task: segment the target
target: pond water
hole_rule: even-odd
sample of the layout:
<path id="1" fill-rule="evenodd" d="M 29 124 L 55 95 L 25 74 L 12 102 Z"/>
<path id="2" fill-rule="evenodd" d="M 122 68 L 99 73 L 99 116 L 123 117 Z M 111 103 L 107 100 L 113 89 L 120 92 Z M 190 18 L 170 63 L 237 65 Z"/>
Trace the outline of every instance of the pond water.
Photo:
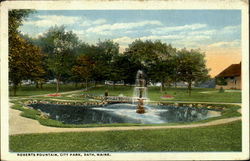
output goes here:
<path id="1" fill-rule="evenodd" d="M 123 123 L 129 123 L 150 124 L 173 123 L 179 123 L 197 121 L 207 119 L 213 117 L 217 117 L 221 115 L 221 111 L 215 110 L 210 110 L 203 108 L 197 108 L 177 106 L 152 105 L 143 107 L 148 111 L 144 114 L 140 114 L 136 113 L 137 105 L 133 104 L 112 104 L 101 107 L 76 106 L 66 105 L 41 104 L 32 104 L 28 106 L 30 106 L 37 110 L 39 109 L 44 112 L 50 114 L 51 119 L 60 121 L 66 124 L 75 124 L 73 125 L 82 124 L 100 124 Z"/>

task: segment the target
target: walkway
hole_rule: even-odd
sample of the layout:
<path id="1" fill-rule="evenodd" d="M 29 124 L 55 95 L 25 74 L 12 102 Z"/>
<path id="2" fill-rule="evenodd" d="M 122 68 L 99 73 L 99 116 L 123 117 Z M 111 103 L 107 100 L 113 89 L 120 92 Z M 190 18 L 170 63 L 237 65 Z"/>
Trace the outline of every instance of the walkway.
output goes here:
<path id="1" fill-rule="evenodd" d="M 17 97 L 12 97 L 11 100 L 18 100 L 30 98 L 35 97 L 41 97 L 48 96 L 48 95 L 53 93 L 49 93 L 45 94 L 31 96 L 24 96 L 23 98 Z M 82 89 L 78 90 L 64 92 L 61 92 L 57 93 L 62 95 L 63 94 L 70 94 L 82 92 L 86 91 L 86 89 Z M 93 87 L 89 87 L 88 89 L 92 88 Z"/>
<path id="2" fill-rule="evenodd" d="M 107 131 L 128 130 L 134 130 L 155 129 L 160 129 L 181 128 L 188 128 L 203 127 L 207 126 L 224 124 L 239 120 L 241 120 L 241 117 L 237 117 L 224 119 L 217 120 L 205 123 L 201 123 L 186 125 L 165 126 L 141 126 L 121 127 L 105 127 L 85 128 L 60 128 L 44 126 L 42 125 L 36 120 L 31 119 L 20 116 L 20 115 L 22 111 L 16 110 L 10 108 L 10 120 L 9 125 L 10 129 L 10 135 L 20 134 L 41 133 L 45 133 L 66 132 L 86 132 L 103 131 Z"/>

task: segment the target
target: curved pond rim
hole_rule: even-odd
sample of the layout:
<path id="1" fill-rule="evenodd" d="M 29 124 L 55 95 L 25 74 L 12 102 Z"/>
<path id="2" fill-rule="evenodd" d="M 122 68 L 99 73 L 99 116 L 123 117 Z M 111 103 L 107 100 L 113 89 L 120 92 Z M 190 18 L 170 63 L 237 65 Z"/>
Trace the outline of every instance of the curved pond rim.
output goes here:
<path id="1" fill-rule="evenodd" d="M 217 104 L 213 103 L 211 104 L 209 103 L 200 103 L 202 104 L 217 106 L 221 106 L 226 107 L 226 109 L 222 111 L 221 116 L 209 118 L 208 119 L 190 122 L 178 123 L 173 123 L 153 124 L 147 124 L 127 123 L 123 123 L 103 124 L 83 124 L 79 125 L 65 124 L 59 121 L 43 118 L 38 115 L 37 110 L 26 108 L 24 102 L 28 100 L 26 99 L 22 100 L 10 101 L 15 104 L 11 106 L 11 108 L 22 111 L 21 116 L 39 121 L 40 124 L 46 126 L 62 128 L 81 128 L 102 127 L 120 127 L 124 126 L 128 127 L 129 126 L 165 126 L 184 125 L 195 124 L 204 123 L 216 120 L 227 118 L 238 117 L 242 115 L 237 111 L 237 110 L 242 107 L 239 105 L 227 103 L 221 103 Z M 201 104 L 199 103 L 201 102 L 192 102 L 192 104 Z M 185 103 L 190 104 L 190 102 L 182 102 L 180 103 Z M 165 104 L 167 102 L 160 102 Z M 169 102 L 167 103 L 171 103 L 173 102 Z"/>
<path id="2" fill-rule="evenodd" d="M 48 124 L 46 123 L 51 121 L 54 122 L 55 120 L 50 119 L 46 119 L 47 121 L 40 119 L 34 119 L 38 121 L 39 121 L 40 124 L 44 126 L 54 127 L 61 128 L 89 128 L 106 127 L 128 127 L 149 126 L 170 126 L 187 125 L 196 124 L 205 123 L 217 120 L 228 118 L 233 118 L 231 117 L 225 117 L 221 116 L 217 117 L 211 118 L 204 120 L 190 122 L 178 123 L 174 123 L 156 124 L 142 124 L 122 123 L 104 124 L 84 124 L 80 125 L 64 124 L 60 124 L 62 122 L 58 121 L 55 122 L 57 122 L 61 125 L 56 124 L 52 124 L 50 123 Z"/>
<path id="3" fill-rule="evenodd" d="M 197 108 L 192 105 L 188 106 L 187 104 L 177 105 L 143 105 L 147 113 L 141 114 L 136 113 L 138 106 L 137 104 L 121 103 L 116 104 L 96 105 L 86 105 L 82 106 L 78 104 L 67 104 L 69 103 L 62 104 L 58 104 L 36 103 L 34 104 L 28 104 L 28 108 L 29 107 L 41 112 L 40 116 L 50 119 L 62 122 L 64 124 L 80 125 L 91 124 L 109 124 L 118 123 L 141 124 L 154 124 L 177 123 L 192 122 L 207 119 L 211 117 L 217 117 L 221 116 L 221 112 L 223 108 L 211 109 L 211 105 L 207 108 L 203 107 Z"/>

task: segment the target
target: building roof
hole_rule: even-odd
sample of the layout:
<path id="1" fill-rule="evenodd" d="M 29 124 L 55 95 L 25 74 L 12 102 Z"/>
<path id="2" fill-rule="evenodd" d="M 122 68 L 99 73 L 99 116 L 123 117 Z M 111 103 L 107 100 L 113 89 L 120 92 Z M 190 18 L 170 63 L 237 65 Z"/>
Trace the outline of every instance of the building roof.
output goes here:
<path id="1" fill-rule="evenodd" d="M 237 64 L 233 64 L 228 67 L 225 69 L 220 73 L 215 77 L 228 77 L 237 76 L 241 76 L 241 63 Z"/>

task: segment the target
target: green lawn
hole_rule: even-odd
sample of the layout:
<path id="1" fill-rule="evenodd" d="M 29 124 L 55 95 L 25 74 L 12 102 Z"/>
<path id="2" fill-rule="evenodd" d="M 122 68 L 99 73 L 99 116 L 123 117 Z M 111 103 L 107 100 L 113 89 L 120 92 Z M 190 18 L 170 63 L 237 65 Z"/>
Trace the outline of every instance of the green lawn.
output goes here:
<path id="1" fill-rule="evenodd" d="M 193 88 L 192 91 L 191 96 L 188 95 L 188 92 L 186 88 L 169 88 L 165 90 L 167 91 L 165 92 L 169 95 L 175 96 L 174 97 L 173 101 L 182 101 L 201 102 L 218 102 L 237 103 L 241 103 L 241 92 L 228 92 L 220 93 L 219 90 L 208 88 Z M 161 93 L 159 88 L 153 87 L 151 88 L 149 88 L 149 93 L 148 91 L 149 98 L 155 101 L 159 101 L 164 99 L 161 99 L 162 93 Z M 203 93 L 203 92 L 207 92 L 208 93 Z"/>
<path id="2" fill-rule="evenodd" d="M 193 88 L 192 90 L 192 94 L 190 97 L 188 94 L 187 88 L 166 88 L 165 92 L 161 92 L 159 87 L 149 87 L 148 90 L 148 96 L 151 101 L 169 101 L 161 98 L 161 97 L 166 94 L 174 96 L 174 99 L 169 100 L 172 101 L 179 101 L 202 102 L 218 102 L 237 103 L 241 103 L 241 92 L 228 92 L 220 93 L 218 90 L 209 88 Z M 125 95 L 126 96 L 132 96 L 134 88 L 135 87 L 127 86 L 99 86 L 92 88 L 85 92 L 82 93 L 85 93 L 99 95 L 104 95 L 105 91 L 108 90 L 110 96 L 117 96 L 121 94 Z M 55 93 L 56 91 L 56 85 L 54 84 L 45 84 L 43 89 L 37 88 L 34 86 L 23 86 L 18 89 L 17 93 L 17 97 L 21 97 L 39 95 L 44 94 Z M 61 92 L 71 91 L 75 90 L 82 89 L 81 87 L 75 88 L 75 86 L 71 84 L 63 84 L 65 85 L 61 85 Z M 10 90 L 10 96 L 13 97 L 13 91 L 11 87 Z M 202 92 L 207 92 L 208 90 L 208 93 L 204 93 Z M 73 99 L 75 98 L 70 98 Z"/>
<path id="3" fill-rule="evenodd" d="M 174 96 L 174 99 L 171 99 L 171 101 L 180 101 L 201 102 L 218 102 L 237 103 L 241 103 L 241 92 L 228 92 L 220 93 L 219 90 L 208 88 L 194 88 L 193 87 L 191 96 L 190 97 L 186 88 L 166 88 L 165 92 L 161 92 L 159 87 L 149 87 L 148 90 L 148 96 L 151 101 L 165 101 L 167 100 L 161 98 L 162 96 L 166 94 Z M 124 86 L 114 86 L 116 87 L 110 86 L 98 86 L 100 87 L 93 88 L 88 91 L 82 93 L 89 93 L 99 95 L 104 95 L 106 89 L 107 90 L 108 90 L 110 96 L 117 96 L 120 94 L 122 94 L 126 96 L 132 96 L 134 87 Z M 208 91 L 208 93 L 202 93 L 200 92 Z"/>
<path id="4" fill-rule="evenodd" d="M 195 128 L 181 129 L 150 130 L 141 130 L 119 131 L 97 132 L 82 132 L 60 133 L 38 134 L 32 134 L 16 135 L 10 136 L 10 150 L 16 152 L 63 152 L 86 151 L 84 152 L 93 151 L 124 152 L 137 152 L 141 151 L 145 152 L 162 151 L 204 151 L 241 151 L 241 121 L 236 121 L 229 124 Z"/>
<path id="5" fill-rule="evenodd" d="M 21 97 L 37 95 L 47 94 L 52 93 L 56 93 L 56 84 L 44 84 L 43 87 L 43 89 L 39 88 L 36 88 L 35 85 L 27 85 L 19 87 L 17 91 L 17 97 Z M 63 84 L 62 83 L 60 92 L 64 92 L 76 90 L 81 89 L 83 88 L 79 85 L 76 89 L 75 85 L 69 84 Z M 9 87 L 9 91 L 10 97 L 13 97 L 14 92 L 12 87 Z"/>
<path id="6" fill-rule="evenodd" d="M 82 93 L 86 93 L 98 95 L 104 95 L 105 91 L 107 90 L 110 96 L 117 96 L 121 94 L 123 94 L 125 96 L 132 96 L 133 94 L 133 89 L 135 89 L 131 86 L 111 86 L 105 85 L 107 86 L 99 86 L 92 88 L 89 90 L 85 92 Z"/>

